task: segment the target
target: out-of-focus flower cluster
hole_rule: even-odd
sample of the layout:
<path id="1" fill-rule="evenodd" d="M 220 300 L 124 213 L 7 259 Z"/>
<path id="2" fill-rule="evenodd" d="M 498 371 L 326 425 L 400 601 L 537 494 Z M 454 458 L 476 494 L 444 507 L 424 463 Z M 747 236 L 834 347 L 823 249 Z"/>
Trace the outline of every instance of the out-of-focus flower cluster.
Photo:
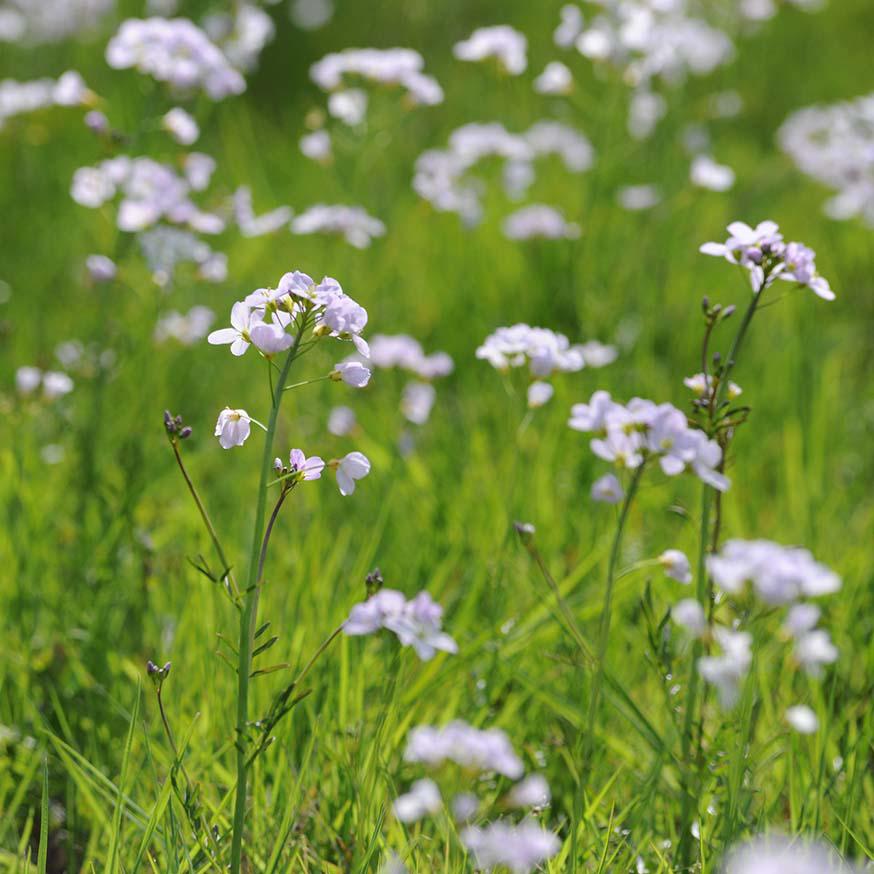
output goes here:
<path id="1" fill-rule="evenodd" d="M 457 719 L 440 728 L 428 725 L 418 726 L 410 732 L 404 755 L 405 762 L 420 764 L 437 774 L 452 794 L 450 808 L 452 816 L 461 826 L 460 839 L 481 870 L 502 867 L 521 874 L 532 871 L 558 852 L 560 842 L 556 835 L 539 825 L 534 816 L 549 806 L 552 797 L 546 779 L 538 773 L 524 777 L 524 766 L 506 733 L 498 728 L 479 729 Z M 437 782 L 429 777 L 415 781 L 408 792 L 396 799 L 392 808 L 396 818 L 406 824 L 440 812 L 443 806 L 443 798 Z M 487 821 L 492 805 L 471 791 L 471 786 L 485 785 L 481 778 L 488 775 L 497 776 L 515 782 L 501 799 L 501 808 L 525 811 L 518 822 L 508 817 Z"/>
<path id="2" fill-rule="evenodd" d="M 596 391 L 588 403 L 573 406 L 568 424 L 573 430 L 595 434 L 590 444 L 592 451 L 599 457 L 614 464 L 621 469 L 637 469 L 651 458 L 657 458 L 662 472 L 671 477 L 690 470 L 703 481 L 723 492 L 729 487 L 729 480 L 721 473 L 722 451 L 716 440 L 708 439 L 705 433 L 690 426 L 684 413 L 669 403 L 659 403 L 635 397 L 625 405 L 615 402 L 607 391 Z"/>
<path id="3" fill-rule="evenodd" d="M 782 148 L 793 160 L 801 171 L 836 192 L 824 205 L 824 211 L 829 217 L 842 220 L 860 216 L 869 226 L 874 227 L 874 93 L 854 100 L 828 105 L 807 107 L 796 112 L 786 119 L 778 133 L 779 142 Z"/>
<path id="4" fill-rule="evenodd" d="M 71 70 L 61 75 L 57 80 L 46 78 L 22 82 L 11 79 L 0 80 L 0 129 L 7 119 L 17 115 L 33 112 L 51 106 L 86 106 L 93 100 L 94 96 L 78 72 Z"/>
<path id="5" fill-rule="evenodd" d="M 85 31 L 95 29 L 103 17 L 113 10 L 116 0 L 28 0 L 3 0 L 0 4 L 0 42 L 28 43 L 32 44 L 58 42 Z"/>
<path id="6" fill-rule="evenodd" d="M 457 644 L 442 628 L 443 607 L 436 603 L 427 592 L 423 591 L 409 601 L 400 591 L 384 588 L 372 595 L 365 601 L 355 605 L 343 626 L 344 633 L 351 636 L 369 635 L 383 629 L 392 631 L 403 646 L 412 646 L 422 661 L 432 660 L 437 651 L 457 653 Z"/>
<path id="7" fill-rule="evenodd" d="M 301 235 L 318 233 L 337 234 L 343 237 L 349 244 L 361 249 L 366 248 L 370 245 L 373 238 L 381 237 L 385 234 L 386 228 L 382 221 L 368 214 L 363 208 L 355 206 L 318 204 L 308 209 L 294 218 L 291 223 L 291 232 Z"/>
<path id="8" fill-rule="evenodd" d="M 500 123 L 471 123 L 458 128 L 450 135 L 448 148 L 444 150 L 430 149 L 417 158 L 413 188 L 438 211 L 457 213 L 467 225 L 476 225 L 482 218 L 482 182 L 469 174 L 478 163 L 493 156 L 503 161 L 504 185 L 507 194 L 514 198 L 523 197 L 535 178 L 533 166 L 536 159 L 550 155 L 558 155 L 569 172 L 580 173 L 591 167 L 594 159 L 594 150 L 586 137 L 576 129 L 558 121 L 544 120 L 536 123 L 523 134 L 513 134 Z"/>
<path id="9" fill-rule="evenodd" d="M 149 75 L 183 93 L 201 90 L 215 101 L 245 91 L 245 79 L 222 52 L 196 24 L 185 18 L 166 19 L 156 17 L 147 19 L 127 19 L 106 47 L 106 62 L 115 69 L 136 68 L 139 72 Z"/>

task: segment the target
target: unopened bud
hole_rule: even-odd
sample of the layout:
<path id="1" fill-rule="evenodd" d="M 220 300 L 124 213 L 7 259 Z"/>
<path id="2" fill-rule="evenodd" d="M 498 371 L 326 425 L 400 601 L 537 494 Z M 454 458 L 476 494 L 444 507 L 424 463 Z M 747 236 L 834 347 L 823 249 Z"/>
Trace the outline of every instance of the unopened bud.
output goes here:
<path id="1" fill-rule="evenodd" d="M 706 314 L 709 310 L 710 306 L 709 297 L 705 295 L 702 299 L 701 304 L 702 311 Z"/>
<path id="2" fill-rule="evenodd" d="M 531 523 L 516 521 L 514 524 L 514 528 L 519 536 L 522 543 L 527 546 L 533 542 L 534 536 L 536 531 L 535 526 Z"/>
<path id="3" fill-rule="evenodd" d="M 735 311 L 736 309 L 735 305 L 729 305 L 723 310 L 722 314 L 722 318 L 725 319 L 729 318 Z"/>
<path id="4" fill-rule="evenodd" d="M 383 587 L 384 581 L 383 576 L 380 569 L 377 567 L 367 574 L 365 581 L 368 598 L 377 592 Z"/>
<path id="5" fill-rule="evenodd" d="M 184 440 L 191 436 L 193 430 L 191 426 L 184 426 L 179 432 L 179 438 Z"/>

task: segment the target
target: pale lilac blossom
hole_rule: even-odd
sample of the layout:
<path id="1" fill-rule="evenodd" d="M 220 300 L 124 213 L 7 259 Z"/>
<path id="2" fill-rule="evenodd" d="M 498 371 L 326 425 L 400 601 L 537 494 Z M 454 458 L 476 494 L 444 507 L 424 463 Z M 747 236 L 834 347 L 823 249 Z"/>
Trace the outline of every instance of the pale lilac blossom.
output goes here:
<path id="1" fill-rule="evenodd" d="M 467 39 L 454 44 L 453 53 L 458 60 L 475 62 L 493 58 L 497 60 L 504 72 L 510 75 L 518 75 L 524 72 L 527 67 L 527 39 L 524 34 L 507 25 L 498 25 L 489 27 L 477 28 Z"/>
<path id="2" fill-rule="evenodd" d="M 674 622 L 694 637 L 701 637 L 707 631 L 707 620 L 703 606 L 695 598 L 689 598 L 679 601 L 671 610 L 671 617 Z"/>
<path id="3" fill-rule="evenodd" d="M 615 504 L 619 503 L 624 499 L 625 493 L 619 480 L 614 474 L 606 474 L 595 481 L 591 488 L 591 497 L 593 501 L 611 504 Z"/>
<path id="4" fill-rule="evenodd" d="M 86 262 L 86 268 L 89 276 L 94 283 L 104 283 L 111 282 L 116 276 L 117 272 L 117 268 L 114 262 L 106 256 L 97 254 L 92 254 L 87 257 Z"/>
<path id="5" fill-rule="evenodd" d="M 167 112 L 162 118 L 162 127 L 181 145 L 191 145 L 198 139 L 200 132 L 196 121 L 188 112 L 178 106 Z"/>
<path id="6" fill-rule="evenodd" d="M 538 408 L 544 406 L 552 397 L 554 393 L 554 388 L 550 383 L 542 381 L 535 381 L 530 384 L 527 391 L 527 399 L 528 407 L 532 409 Z"/>
<path id="7" fill-rule="evenodd" d="M 215 434 L 219 439 L 220 444 L 225 450 L 237 446 L 242 446 L 249 437 L 251 420 L 247 412 L 242 409 L 226 408 L 219 413 L 215 429 Z"/>
<path id="8" fill-rule="evenodd" d="M 573 90 L 573 79 L 570 69 L 560 61 L 553 61 L 548 63 L 542 72 L 534 81 L 534 88 L 536 92 L 546 95 L 566 95 Z"/>
<path id="9" fill-rule="evenodd" d="M 338 487 L 341 495 L 346 496 L 353 494 L 356 488 L 356 481 L 365 477 L 369 474 L 371 467 L 369 459 L 362 453 L 357 450 L 346 454 L 343 458 L 330 463 L 335 470 Z"/>
<path id="10" fill-rule="evenodd" d="M 428 815 L 436 813 L 442 808 L 442 800 L 438 786 L 433 780 L 426 778 L 414 782 L 407 793 L 400 796 L 394 801 L 392 808 L 394 815 L 400 822 L 407 823 L 416 822 Z"/>
<path id="11" fill-rule="evenodd" d="M 405 761 L 422 763 L 432 767 L 438 767 L 446 761 L 452 761 L 467 770 L 483 772 L 496 772 L 514 780 L 520 778 L 524 772 L 524 767 L 505 732 L 496 728 L 482 730 L 457 720 L 439 728 L 426 725 L 417 727 L 410 732 L 404 756 Z"/>
<path id="12" fill-rule="evenodd" d="M 362 388 L 368 385 L 371 375 L 371 370 L 357 361 L 349 361 L 336 364 L 331 376 L 334 381 L 341 381 L 355 388 Z"/>
<path id="13" fill-rule="evenodd" d="M 692 579 L 692 574 L 691 565 L 687 556 L 681 551 L 674 549 L 670 549 L 665 551 L 658 557 L 658 561 L 667 576 L 683 584 L 687 585 L 691 583 Z"/>
<path id="14" fill-rule="evenodd" d="M 788 708 L 785 713 L 786 720 L 792 728 L 801 734 L 813 734 L 819 729 L 819 721 L 814 711 L 809 707 L 805 705 L 795 705 Z"/>
<path id="15" fill-rule="evenodd" d="M 525 820 L 519 824 L 500 820 L 483 827 L 468 826 L 461 833 L 461 840 L 474 857 L 477 867 L 490 870 L 502 866 L 507 868 L 514 874 L 527 874 L 558 853 L 561 843 L 555 834 L 544 829 L 533 820 Z"/>

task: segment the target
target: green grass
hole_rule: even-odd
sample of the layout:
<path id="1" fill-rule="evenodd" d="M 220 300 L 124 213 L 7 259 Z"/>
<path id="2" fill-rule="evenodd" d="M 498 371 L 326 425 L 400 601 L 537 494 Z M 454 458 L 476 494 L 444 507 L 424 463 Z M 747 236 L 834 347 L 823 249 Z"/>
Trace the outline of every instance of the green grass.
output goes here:
<path id="1" fill-rule="evenodd" d="M 803 544 L 844 578 L 844 589 L 826 605 L 825 621 L 842 654 L 820 684 L 801 678 L 769 647 L 760 654 L 748 696 L 726 716 L 707 698 L 710 771 L 700 803 L 702 868 L 713 871 L 726 845 L 766 827 L 823 836 L 854 859 L 874 858 L 871 677 L 874 673 L 874 576 L 871 565 L 874 399 L 870 363 L 874 325 L 871 232 L 857 223 L 831 223 L 819 211 L 827 192 L 800 176 L 774 144 L 775 127 L 794 108 L 869 91 L 871 17 L 866 0 L 837 0 L 815 17 L 789 10 L 740 44 L 736 63 L 671 95 L 671 112 L 651 142 L 632 144 L 624 133 L 626 88 L 576 63 L 580 91 L 568 111 L 533 94 L 528 84 L 451 60 L 451 45 L 478 24 L 510 22 L 530 34 L 532 72 L 555 55 L 548 43 L 560 3 L 417 2 L 343 6 L 332 25 L 304 39 L 284 23 L 243 97 L 214 106 L 198 146 L 220 162 L 219 191 L 250 183 L 259 213 L 281 203 L 358 202 L 387 222 L 388 236 L 362 252 L 325 237 L 227 238 L 231 277 L 222 287 L 206 286 L 182 269 L 169 296 L 152 285 L 135 249 L 114 231 L 113 213 L 84 210 L 67 197 L 72 171 L 104 156 L 74 111 L 56 110 L 13 120 L 0 132 L 1 276 L 12 292 L 0 309 L 0 509 L 0 871 L 209 871 L 187 821 L 193 810 L 228 843 L 234 790 L 235 675 L 218 656 L 220 634 L 236 640 L 238 616 L 219 591 L 187 561 L 212 549 L 163 434 L 163 409 L 181 413 L 195 429 L 184 456 L 236 568 L 246 566 L 262 434 L 241 449 L 224 453 L 211 435 L 216 413 L 225 404 L 268 415 L 263 369 L 251 354 L 240 361 L 212 346 L 153 345 L 156 313 L 206 302 L 222 321 L 233 300 L 295 268 L 336 277 L 370 312 L 369 332 L 406 332 L 454 355 L 457 372 L 437 385 L 439 402 L 410 454 L 400 452 L 399 376 L 379 371 L 366 393 L 323 382 L 288 394 L 276 442 L 330 457 L 360 448 L 374 469 L 349 500 L 329 480 L 295 492 L 275 531 L 259 615 L 280 638 L 264 659 L 299 667 L 364 594 L 364 575 L 377 564 L 389 585 L 411 594 L 424 587 L 446 607 L 445 623 L 461 652 L 424 664 L 390 638 L 339 639 L 306 678 L 310 695 L 294 709 L 253 771 L 246 845 L 251 872 L 366 872 L 395 848 L 414 872 L 468 871 L 448 816 L 406 828 L 391 817 L 389 802 L 422 773 L 401 760 L 408 729 L 457 717 L 506 730 L 529 769 L 543 768 L 555 796 L 545 819 L 564 843 L 548 871 L 627 871 L 642 854 L 651 871 L 672 872 L 682 788 L 670 690 L 648 632 L 686 590 L 658 573 L 631 574 L 617 583 L 605 682 L 589 774 L 578 773 L 591 675 L 553 593 L 511 529 L 516 518 L 536 524 L 538 547 L 583 635 L 596 639 L 615 513 L 588 500 L 589 484 L 607 468 L 565 424 L 569 407 L 599 388 L 687 405 L 683 377 L 699 369 L 700 298 L 743 304 L 749 291 L 726 265 L 696 252 L 731 220 L 772 218 L 813 247 L 839 298 L 831 306 L 797 291 L 757 315 L 735 376 L 753 410 L 729 458 L 724 533 Z M 472 233 L 420 201 L 410 188 L 414 158 L 465 121 L 498 119 L 518 131 L 547 113 L 562 116 L 589 134 L 599 154 L 594 170 L 574 178 L 550 165 L 538 179 L 533 198 L 561 205 L 585 230 L 579 242 L 513 245 L 499 233 L 506 202 L 490 197 L 486 222 Z M 305 113 L 323 101 L 305 76 L 310 62 L 347 44 L 418 47 L 447 92 L 446 104 L 406 115 L 391 96 L 374 97 L 367 133 L 340 150 L 334 169 L 320 169 L 297 153 Z M 558 378 L 556 396 L 520 433 L 525 399 L 472 353 L 487 333 L 518 320 L 551 327 L 576 340 L 636 337 L 613 366 Z M 92 43 L 3 52 L 0 76 L 24 79 L 79 68 L 121 127 L 171 104 L 134 72 L 111 73 L 102 61 L 103 37 Z M 675 547 L 696 554 L 699 491 L 692 479 L 646 479 L 630 517 L 621 566 Z M 72 337 L 116 352 L 111 375 L 79 378 L 70 397 L 49 407 L 16 399 L 12 375 L 20 364 L 51 365 L 55 345 Z M 739 119 L 712 123 L 715 154 L 738 172 L 736 189 L 723 196 L 689 188 L 682 125 L 702 117 L 708 93 L 737 87 L 747 104 Z M 83 284 L 81 264 L 89 252 L 122 253 L 122 283 L 99 291 Z M 618 185 L 658 181 L 667 197 L 651 214 L 627 214 L 614 205 Z M 161 692 L 182 759 L 168 745 L 144 663 L 149 659 L 174 666 Z M 818 711 L 822 729 L 810 738 L 789 733 L 781 713 L 800 699 Z M 361 424 L 353 438 L 334 438 L 325 429 L 328 408 L 351 403 Z M 252 713 L 262 713 L 287 674 L 254 678 Z M 320 374 L 335 361 L 323 350 L 303 360 L 297 378 Z M 47 465 L 39 454 L 47 443 L 65 447 L 64 463 Z M 143 147 L 172 154 L 157 133 Z M 686 678 L 687 662 L 675 652 L 677 678 Z"/>

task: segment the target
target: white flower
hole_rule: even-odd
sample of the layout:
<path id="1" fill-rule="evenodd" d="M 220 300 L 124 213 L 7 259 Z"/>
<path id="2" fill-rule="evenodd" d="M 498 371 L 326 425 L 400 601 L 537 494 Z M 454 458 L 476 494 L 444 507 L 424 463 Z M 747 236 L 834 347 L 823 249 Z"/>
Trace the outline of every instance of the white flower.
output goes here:
<path id="1" fill-rule="evenodd" d="M 624 186 L 617 191 L 617 199 L 621 207 L 629 211 L 640 211 L 652 208 L 660 202 L 661 194 L 655 186 L 647 184 Z"/>
<path id="2" fill-rule="evenodd" d="M 226 408 L 219 413 L 215 430 L 215 436 L 219 437 L 220 446 L 225 449 L 229 449 L 235 446 L 243 446 L 250 433 L 250 418 L 245 410 Z"/>
<path id="3" fill-rule="evenodd" d="M 356 488 L 356 481 L 365 477 L 369 474 L 371 467 L 369 459 L 362 453 L 358 451 L 354 451 L 347 454 L 343 458 L 332 463 L 336 473 L 337 482 L 341 495 L 346 496 L 353 494 Z"/>
<path id="4" fill-rule="evenodd" d="M 714 631 L 714 635 L 723 652 L 718 656 L 704 656 L 699 659 L 698 668 L 701 675 L 706 681 L 716 686 L 722 706 L 727 709 L 733 707 L 738 700 L 740 683 L 746 675 L 752 661 L 751 645 L 752 637 L 748 633 L 717 627 Z"/>
<path id="5" fill-rule="evenodd" d="M 663 552 L 657 559 L 662 566 L 667 576 L 684 584 L 690 584 L 692 580 L 692 574 L 690 562 L 686 555 L 681 551 L 674 549 L 670 549 Z"/>
<path id="6" fill-rule="evenodd" d="M 392 809 L 395 816 L 400 822 L 407 823 L 415 822 L 427 815 L 437 813 L 443 804 L 439 789 L 434 781 L 429 779 L 421 779 L 412 784 L 408 793 L 401 795 L 393 802 Z"/>
<path id="7" fill-rule="evenodd" d="M 525 71 L 527 64 L 527 39 L 524 34 L 507 25 L 477 28 L 468 39 L 455 44 L 452 51 L 457 59 L 467 61 L 479 61 L 492 57 L 496 57 L 507 74 L 518 75 Z"/>
<path id="8" fill-rule="evenodd" d="M 301 137 L 299 144 L 300 150 L 305 157 L 322 162 L 327 161 L 331 158 L 332 152 L 332 144 L 330 134 L 324 130 L 317 130 L 305 135 Z"/>
<path id="9" fill-rule="evenodd" d="M 790 707 L 786 710 L 785 717 L 790 726 L 802 734 L 812 734 L 816 732 L 819 727 L 819 721 L 814 711 L 809 707 L 805 705 L 795 705 Z"/>
<path id="10" fill-rule="evenodd" d="M 354 88 L 332 93 L 328 99 L 328 110 L 331 115 L 349 126 L 355 126 L 362 122 L 366 114 L 368 100 L 367 95 L 363 90 Z"/>
<path id="11" fill-rule="evenodd" d="M 180 107 L 174 107 L 162 117 L 162 125 L 180 145 L 190 146 L 198 139 L 200 132 L 196 121 L 190 114 Z"/>
<path id="12" fill-rule="evenodd" d="M 72 379 L 66 374 L 62 372 L 52 371 L 48 371 L 43 374 L 42 379 L 42 386 L 45 397 L 49 399 L 55 399 L 67 394 L 73 390 L 74 384 Z"/>
<path id="13" fill-rule="evenodd" d="M 671 610 L 671 619 L 695 637 L 701 637 L 707 629 L 707 622 L 703 606 L 696 600 L 692 598 L 680 600 Z"/>
<path id="14" fill-rule="evenodd" d="M 208 343 L 215 345 L 230 344 L 232 354 L 236 356 L 242 356 L 252 343 L 251 331 L 254 326 L 261 323 L 260 314 L 244 302 L 236 302 L 232 307 L 230 319 L 232 327 L 211 332 L 207 338 Z"/>
<path id="15" fill-rule="evenodd" d="M 719 192 L 727 191 L 733 187 L 735 180 L 735 174 L 731 167 L 719 164 L 707 155 L 698 155 L 693 160 L 690 171 L 690 178 L 693 184 L 699 187 Z"/>
<path id="16" fill-rule="evenodd" d="M 542 73 L 535 79 L 534 88 L 538 93 L 549 95 L 557 95 L 568 94 L 573 88 L 573 80 L 571 72 L 566 65 L 558 61 L 554 61 L 547 64 Z"/>
<path id="17" fill-rule="evenodd" d="M 42 372 L 39 368 L 32 366 L 22 366 L 17 369 L 15 376 L 15 381 L 18 392 L 24 395 L 33 393 L 40 385 L 42 381 Z"/>
<path id="18" fill-rule="evenodd" d="M 402 393 L 401 404 L 401 410 L 405 418 L 414 425 L 424 425 L 430 416 L 436 397 L 436 391 L 430 383 L 412 381 L 405 385 Z"/>
<path id="19" fill-rule="evenodd" d="M 552 397 L 554 393 L 554 387 L 549 383 L 541 381 L 535 381 L 529 385 L 527 392 L 527 399 L 528 407 L 533 409 L 538 408 L 546 404 Z"/>
<path id="20" fill-rule="evenodd" d="M 625 495 L 624 491 L 620 482 L 614 474 L 606 474 L 594 482 L 591 488 L 591 497 L 594 501 L 612 504 L 616 504 L 622 501 Z"/>
<path id="21" fill-rule="evenodd" d="M 355 360 L 337 363 L 330 377 L 335 381 L 342 381 L 351 386 L 357 388 L 364 388 L 369 382 L 371 375 L 371 370 L 359 362 Z"/>
<path id="22" fill-rule="evenodd" d="M 829 633 L 822 629 L 814 629 L 797 637 L 794 650 L 794 655 L 798 662 L 808 674 L 814 677 L 819 677 L 822 672 L 821 665 L 835 662 L 839 654 L 830 637 Z"/>
<path id="23" fill-rule="evenodd" d="M 765 835 L 753 838 L 730 851 L 722 869 L 724 874 L 852 874 L 853 868 L 843 863 L 833 849 L 801 838 L 790 838 L 779 835 Z"/>
<path id="24" fill-rule="evenodd" d="M 336 436 L 346 436 L 354 429 L 356 422 L 356 417 L 354 411 L 347 406 L 339 406 L 331 409 L 328 419 L 327 428 L 330 433 Z"/>

